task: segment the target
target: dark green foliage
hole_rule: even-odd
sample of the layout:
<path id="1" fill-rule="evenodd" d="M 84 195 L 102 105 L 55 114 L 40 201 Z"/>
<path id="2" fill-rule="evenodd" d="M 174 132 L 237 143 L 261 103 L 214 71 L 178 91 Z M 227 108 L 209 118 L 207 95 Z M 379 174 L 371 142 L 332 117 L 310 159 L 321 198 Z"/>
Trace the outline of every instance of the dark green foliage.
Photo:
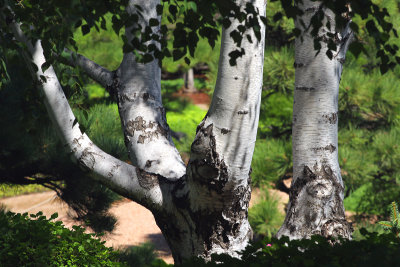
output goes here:
<path id="1" fill-rule="evenodd" d="M 232 258 L 226 255 L 212 255 L 212 262 L 206 263 L 200 259 L 193 259 L 184 263 L 183 266 L 284 266 L 369 266 L 397 266 L 400 259 L 400 239 L 391 234 L 383 234 L 371 233 L 362 228 L 360 231 L 364 239 L 356 241 L 342 240 L 338 243 L 332 246 L 330 241 L 320 236 L 314 236 L 310 239 L 298 240 L 289 241 L 288 237 L 284 237 L 279 240 L 275 239 L 268 239 L 248 247 L 243 253 L 242 259 Z M 271 243 L 271 247 L 266 245 Z"/>
<path id="2" fill-rule="evenodd" d="M 0 261 L 2 266 L 89 266 L 126 266 L 118 260 L 118 254 L 111 249 L 104 246 L 104 243 L 97 239 L 94 234 L 84 234 L 85 229 L 74 225 L 72 230 L 65 228 L 60 221 L 54 221 L 58 214 L 53 214 L 49 220 L 40 213 L 35 215 L 31 214 L 30 217 L 26 214 L 16 214 L 2 210 L 0 213 Z"/>
<path id="3" fill-rule="evenodd" d="M 350 52 L 357 57 L 362 53 L 367 56 L 371 56 L 379 59 L 378 65 L 382 75 L 400 63 L 399 48 L 397 44 L 399 40 L 397 31 L 398 27 L 398 1 L 394 0 L 379 1 L 363 0 L 354 0 L 350 2 L 345 0 L 332 1 L 328 0 L 323 0 L 315 11 L 310 23 L 312 27 L 311 33 L 315 38 L 314 47 L 318 54 L 321 48 L 321 42 L 328 42 L 328 47 L 327 56 L 332 58 L 332 50 L 336 50 L 336 45 L 334 41 L 335 35 L 329 33 L 323 36 L 318 35 L 319 29 L 324 26 L 328 28 L 335 27 L 340 31 L 348 24 L 350 17 L 352 20 L 350 27 L 355 36 L 354 40 L 349 47 Z M 301 16 L 303 12 L 298 8 L 297 3 L 302 0 L 289 1 L 280 0 L 281 5 L 287 18 L 295 19 L 297 16 Z M 330 25 L 330 20 L 322 21 L 324 17 L 324 8 L 329 8 L 335 13 L 336 25 Z M 273 18 L 279 22 L 284 17 L 280 11 Z M 291 32 L 295 36 L 299 36 L 301 30 L 296 28 Z M 310 25 L 306 25 L 301 21 L 304 28 Z"/>
<path id="4" fill-rule="evenodd" d="M 135 267 L 141 267 L 150 266 L 156 259 L 156 255 L 154 251 L 154 245 L 150 243 L 145 243 L 139 246 L 132 246 L 120 251 L 118 251 L 120 261 L 127 263 L 128 266 Z"/>
<path id="5" fill-rule="evenodd" d="M 2 88 L 0 95 L 0 125 L 6 131 L 0 131 L 0 182 L 15 184 L 41 184 L 57 191 L 60 197 L 69 203 L 76 213 L 78 218 L 98 232 L 111 230 L 115 220 L 107 211 L 113 201 L 117 198 L 116 194 L 93 180 L 88 173 L 82 170 L 71 161 L 52 126 L 38 94 L 39 90 L 22 77 L 29 77 L 24 68 L 10 68 L 11 82 Z M 120 123 L 115 109 L 104 104 L 95 106 L 89 110 L 76 109 L 76 113 L 81 125 L 96 144 L 107 152 L 124 160 L 127 160 L 127 153 L 124 145 Z M 67 95 L 73 91 L 71 102 L 73 106 L 79 106 L 84 96 L 77 91 L 65 86 Z M 14 60 L 18 62 L 18 58 L 11 54 Z"/>

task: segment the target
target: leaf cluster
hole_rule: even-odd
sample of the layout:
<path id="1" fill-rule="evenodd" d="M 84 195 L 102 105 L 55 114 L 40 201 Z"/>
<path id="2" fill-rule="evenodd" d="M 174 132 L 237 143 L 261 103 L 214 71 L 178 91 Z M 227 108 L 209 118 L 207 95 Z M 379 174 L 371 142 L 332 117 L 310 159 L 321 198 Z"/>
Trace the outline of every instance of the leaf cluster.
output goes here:
<path id="1" fill-rule="evenodd" d="M 53 214 L 48 220 L 41 212 L 29 216 L 26 214 L 16 214 L 2 210 L 0 213 L 0 259 L 2 266 L 103 266 L 125 266 L 118 260 L 118 254 L 111 249 L 104 246 L 104 242 L 102 242 L 93 234 L 86 234 L 85 229 L 74 225 L 72 231 L 63 226 L 61 221 L 54 221 L 57 217 L 57 213 Z"/>
<path id="2" fill-rule="evenodd" d="M 183 266 L 395 266 L 400 258 L 400 239 L 396 238 L 393 234 L 381 234 L 371 233 L 361 228 L 361 232 L 365 239 L 356 241 L 354 240 L 341 240 L 334 245 L 331 245 L 331 241 L 321 236 L 313 236 L 309 239 L 297 240 L 290 240 L 286 236 L 279 239 L 267 239 L 247 247 L 242 254 L 242 259 L 233 258 L 227 255 L 211 255 L 211 262 L 206 263 L 200 259 L 192 259 L 184 263 Z M 267 246 L 267 244 L 272 244 L 272 246 Z"/>
<path id="3" fill-rule="evenodd" d="M 311 19 L 310 25 L 305 25 L 300 16 L 304 13 L 299 6 L 303 0 L 291 0 L 293 1 L 280 0 L 284 12 L 279 12 L 273 17 L 276 22 L 280 21 L 285 16 L 294 20 L 299 20 L 299 24 L 305 29 L 312 28 L 311 33 L 315 38 L 314 47 L 318 54 L 322 46 L 320 42 L 327 42 L 328 46 L 327 56 L 331 58 L 336 50 L 337 46 L 335 41 L 336 33 L 341 33 L 348 25 L 355 36 L 354 40 L 349 47 L 349 51 L 357 57 L 362 53 L 368 55 L 368 48 L 370 43 L 365 41 L 365 32 L 372 38 L 375 48 L 375 56 L 380 60 L 378 64 L 382 75 L 400 63 L 399 46 L 392 40 L 398 40 L 397 26 L 393 22 L 393 17 L 396 18 L 396 9 L 398 12 L 398 5 L 391 9 L 387 8 L 389 1 L 355 0 L 338 0 L 334 1 L 326 0 L 318 1 L 318 7 Z M 326 8 L 332 10 L 335 15 L 335 25 L 331 25 L 330 20 L 324 20 Z M 330 29 L 334 29 L 332 33 L 327 33 L 325 37 L 320 35 L 320 29 L 324 27 Z M 294 28 L 292 32 L 293 36 L 300 36 L 303 29 Z M 390 2 L 396 3 L 395 0 Z M 274 2 L 279 0 L 272 0 Z"/>

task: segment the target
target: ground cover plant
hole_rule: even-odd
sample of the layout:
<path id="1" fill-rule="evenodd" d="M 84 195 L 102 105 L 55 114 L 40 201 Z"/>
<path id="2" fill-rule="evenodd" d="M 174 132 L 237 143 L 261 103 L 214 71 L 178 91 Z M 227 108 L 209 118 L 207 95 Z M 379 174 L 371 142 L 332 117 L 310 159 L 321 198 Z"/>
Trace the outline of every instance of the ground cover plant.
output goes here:
<path id="1" fill-rule="evenodd" d="M 92 234 L 88 234 L 84 233 L 85 229 L 78 226 L 73 226 L 73 230 L 66 229 L 60 221 L 56 222 L 57 214 L 54 214 L 48 219 L 40 213 L 28 215 L 26 214 L 16 214 L 0 210 L 0 261 L 2 266 L 107 266 L 127 266 L 119 261 L 117 252 L 104 246 L 104 242 L 102 242 Z"/>

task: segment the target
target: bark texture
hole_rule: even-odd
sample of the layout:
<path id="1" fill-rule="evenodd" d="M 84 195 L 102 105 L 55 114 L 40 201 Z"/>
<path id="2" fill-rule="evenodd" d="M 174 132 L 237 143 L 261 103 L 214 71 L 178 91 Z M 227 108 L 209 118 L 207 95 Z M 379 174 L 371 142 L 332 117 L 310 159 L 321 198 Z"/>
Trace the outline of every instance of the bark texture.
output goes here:
<path id="1" fill-rule="evenodd" d="M 40 40 L 33 45 L 25 36 L 17 23 L 12 23 L 14 34 L 19 41 L 24 43 L 33 57 L 26 55 L 27 62 L 32 62 L 39 66 L 39 71 L 32 71 L 36 79 L 41 80 L 41 87 L 48 112 L 56 129 L 72 157 L 80 166 L 95 174 L 97 179 L 118 193 L 135 201 L 151 210 L 172 251 L 175 262 L 179 264 L 185 259 L 198 255 L 209 260 L 212 253 L 226 253 L 239 258 L 238 253 L 247 246 L 252 235 L 252 231 L 247 218 L 248 207 L 251 193 L 250 182 L 250 166 L 254 148 L 258 123 L 262 82 L 264 47 L 264 24 L 260 21 L 262 37 L 259 43 L 252 30 L 247 30 L 244 35 L 250 35 L 252 42 L 244 38 L 241 45 L 245 52 L 234 67 L 229 64 L 229 53 L 237 48 L 229 34 L 240 25 L 237 20 L 232 20 L 231 26 L 222 32 L 222 44 L 217 82 L 210 109 L 206 116 L 197 128 L 196 136 L 191 148 L 191 157 L 187 168 L 183 163 L 171 139 L 161 99 L 160 72 L 157 61 L 145 64 L 137 62 L 133 53 L 125 54 L 120 66 L 116 71 L 111 72 L 83 57 L 78 57 L 68 64 L 81 66 L 93 79 L 108 87 L 116 96 L 126 143 L 134 166 L 121 161 L 105 153 L 93 144 L 85 133 L 81 132 L 52 66 L 43 72 L 40 67 L 45 61 Z M 149 19 L 157 17 L 156 6 L 160 0 L 138 0 L 129 2 L 127 12 L 133 12 L 137 3 L 142 7 L 142 20 L 138 22 L 146 24 Z M 260 15 L 265 16 L 266 0 L 237 0 L 237 4 L 244 9 L 247 4 L 254 4 Z M 128 41 L 131 37 L 129 27 L 126 33 Z"/>
<path id="2" fill-rule="evenodd" d="M 320 2 L 306 0 L 299 7 L 305 12 L 296 22 L 296 27 L 302 29 L 302 35 L 296 39 L 295 48 L 295 84 L 293 112 L 293 179 L 290 191 L 290 198 L 284 223 L 278 232 L 278 237 L 285 235 L 293 239 L 307 238 L 314 234 L 318 234 L 328 237 L 338 237 L 351 238 L 352 228 L 345 218 L 343 202 L 344 194 L 344 188 L 338 161 L 338 100 L 339 86 L 345 54 L 352 34 L 349 28 L 341 29 L 335 28 L 335 16 L 332 11 L 323 7 Z M 324 40 L 324 36 L 328 33 L 334 33 L 337 49 L 333 54 L 333 58 L 329 59 L 326 54 L 327 44 L 322 41 L 322 49 L 317 56 L 313 46 L 314 38 L 310 33 L 312 26 L 305 30 L 301 25 L 300 18 L 308 26 L 313 15 L 321 8 L 325 15 L 324 24 L 329 21 L 332 28 L 322 27 L 319 32 L 319 36 Z"/>
<path id="3" fill-rule="evenodd" d="M 125 138 L 125 143 L 128 148 L 130 157 L 132 164 L 149 172 L 161 175 L 169 179 L 176 180 L 185 175 L 185 166 L 178 152 L 173 143 L 170 133 L 169 127 L 167 123 L 161 97 L 161 71 L 156 60 L 146 64 L 139 63 L 136 61 L 134 53 L 126 53 L 120 66 L 116 72 L 113 80 L 113 84 L 110 89 L 116 94 L 120 116 Z M 135 5 L 140 5 L 142 8 L 141 16 L 138 23 L 144 28 L 148 26 L 148 22 L 151 18 L 162 19 L 157 15 L 156 6 L 160 4 L 160 0 L 130 0 L 127 9 L 128 13 L 132 14 L 135 10 Z M 133 37 L 131 31 L 133 26 L 126 29 L 126 35 L 129 42 Z M 152 27 L 153 32 L 158 32 L 158 27 Z M 160 45 L 154 41 L 149 41 L 158 46 Z"/>

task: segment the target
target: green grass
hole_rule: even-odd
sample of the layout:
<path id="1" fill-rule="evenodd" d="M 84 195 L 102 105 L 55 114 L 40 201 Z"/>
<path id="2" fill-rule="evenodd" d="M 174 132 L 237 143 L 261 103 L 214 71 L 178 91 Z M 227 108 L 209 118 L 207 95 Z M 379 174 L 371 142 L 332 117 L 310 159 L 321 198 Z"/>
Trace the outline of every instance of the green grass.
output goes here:
<path id="1" fill-rule="evenodd" d="M 174 140 L 178 150 L 182 153 L 182 152 L 186 153 L 190 153 L 190 146 L 194 139 L 196 133 L 196 129 L 198 125 L 202 120 L 205 116 L 207 112 L 192 104 L 188 104 L 182 111 L 178 112 L 167 112 L 166 117 L 167 115 L 167 120 L 170 127 L 173 131 L 182 132 L 188 135 L 180 141 Z"/>
<path id="2" fill-rule="evenodd" d="M 42 192 L 48 191 L 51 190 L 47 188 L 40 185 L 33 184 L 31 185 L 16 185 L 4 184 L 0 184 L 0 198 L 10 197 L 27 194 Z"/>

